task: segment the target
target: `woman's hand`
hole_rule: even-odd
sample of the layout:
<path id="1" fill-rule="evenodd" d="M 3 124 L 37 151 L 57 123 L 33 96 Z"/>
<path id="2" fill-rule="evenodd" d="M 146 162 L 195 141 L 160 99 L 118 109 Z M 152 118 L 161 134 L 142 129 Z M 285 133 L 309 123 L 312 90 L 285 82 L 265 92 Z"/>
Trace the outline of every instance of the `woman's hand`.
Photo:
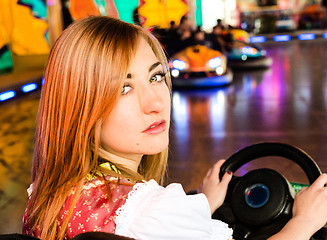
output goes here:
<path id="1" fill-rule="evenodd" d="M 225 160 L 219 160 L 218 162 L 214 164 L 212 168 L 210 168 L 205 177 L 198 191 L 200 193 L 204 193 L 206 196 L 208 200 L 212 214 L 217 209 L 223 204 L 227 192 L 227 188 L 230 181 L 232 177 L 232 173 L 231 172 L 225 173 L 221 181 L 219 179 L 219 175 L 220 169 Z"/>
<path id="2" fill-rule="evenodd" d="M 291 239 L 296 240 L 308 240 L 312 235 L 326 224 L 327 220 L 327 187 L 325 186 L 327 182 L 327 174 L 323 174 L 308 188 L 304 188 L 296 195 L 293 207 L 293 215 L 292 219 L 288 222 L 280 232 L 268 239 L 271 240 L 287 240 Z"/>
<path id="3" fill-rule="evenodd" d="M 327 189 L 326 185 L 327 181 L 327 174 L 325 173 L 320 175 L 318 179 L 308 188 L 304 188 L 296 195 L 293 208 L 293 218 L 300 219 L 304 219 L 308 222 L 306 227 L 312 226 L 313 233 L 317 231 L 326 224 L 327 220 Z"/>

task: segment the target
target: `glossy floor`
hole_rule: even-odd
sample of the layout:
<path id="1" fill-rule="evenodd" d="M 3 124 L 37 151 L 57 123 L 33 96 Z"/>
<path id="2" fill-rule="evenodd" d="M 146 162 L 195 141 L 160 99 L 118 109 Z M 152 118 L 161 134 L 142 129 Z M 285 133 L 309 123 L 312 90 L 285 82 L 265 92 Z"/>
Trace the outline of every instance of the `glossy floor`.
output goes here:
<path id="1" fill-rule="evenodd" d="M 327 70 L 325 66 L 327 59 L 327 39 L 318 39 L 313 41 L 293 41 L 285 43 L 266 43 L 267 54 L 272 57 L 274 61 L 271 69 L 263 70 L 234 72 L 234 83 L 225 88 L 190 91 L 174 90 L 172 104 L 172 120 L 169 165 L 167 183 L 176 182 L 182 183 L 186 191 L 197 188 L 209 167 L 219 159 L 228 157 L 237 150 L 251 144 L 264 141 L 278 141 L 298 146 L 311 155 L 323 171 L 327 171 Z M 0 105 L 0 233 L 21 232 L 21 221 L 27 198 L 26 189 L 30 183 L 30 162 L 33 146 L 33 137 L 39 94 L 34 94 Z M 256 160 L 245 166 L 236 174 L 242 174 L 246 171 L 258 167 L 269 167 L 281 172 L 290 180 L 296 182 L 306 182 L 306 177 L 295 164 L 287 160 L 274 157 Z"/>

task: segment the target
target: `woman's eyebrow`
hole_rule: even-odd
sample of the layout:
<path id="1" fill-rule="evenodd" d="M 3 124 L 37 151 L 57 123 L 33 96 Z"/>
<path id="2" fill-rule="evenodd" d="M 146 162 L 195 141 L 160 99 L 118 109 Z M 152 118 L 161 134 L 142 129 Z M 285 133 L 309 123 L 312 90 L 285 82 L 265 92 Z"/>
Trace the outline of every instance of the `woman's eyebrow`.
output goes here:
<path id="1" fill-rule="evenodd" d="M 150 72 L 158 66 L 161 65 L 161 62 L 157 62 L 153 64 L 149 67 L 149 72 Z"/>
<path id="2" fill-rule="evenodd" d="M 149 72 L 150 72 L 158 66 L 161 65 L 161 62 L 157 62 L 153 64 L 149 67 Z M 128 73 L 127 76 L 128 79 L 133 78 L 133 75 L 130 73 Z"/>

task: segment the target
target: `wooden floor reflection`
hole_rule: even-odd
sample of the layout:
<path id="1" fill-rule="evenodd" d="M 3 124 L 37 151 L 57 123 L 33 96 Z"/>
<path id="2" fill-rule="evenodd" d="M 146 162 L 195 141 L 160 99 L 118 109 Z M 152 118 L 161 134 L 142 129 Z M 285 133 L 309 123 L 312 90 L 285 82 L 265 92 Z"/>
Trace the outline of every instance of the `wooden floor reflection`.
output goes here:
<path id="1" fill-rule="evenodd" d="M 327 61 L 327 40 L 323 39 L 311 41 L 293 41 L 286 43 L 264 44 L 268 54 L 274 61 L 272 68 L 267 70 L 245 71 L 234 72 L 235 82 L 226 88 L 193 91 L 177 90 L 173 91 L 172 108 L 172 120 L 168 178 L 166 183 L 177 182 L 182 183 L 186 191 L 197 188 L 209 167 L 219 159 L 226 158 L 241 148 L 254 143 L 266 141 L 278 141 L 298 146 L 311 155 L 323 171 L 327 171 L 327 71 L 325 65 Z M 30 183 L 30 161 L 33 146 L 32 142 L 38 101 L 38 93 L 0 105 L 0 171 L 1 175 L 0 188 L 0 233 L 21 232 L 21 221 L 27 198 L 26 189 Z M 281 172 L 290 180 L 296 182 L 306 182 L 306 178 L 302 171 L 293 163 L 287 160 L 278 158 L 264 158 L 252 162 L 243 167 L 237 174 L 242 174 L 247 171 L 259 167 L 270 167 Z"/>

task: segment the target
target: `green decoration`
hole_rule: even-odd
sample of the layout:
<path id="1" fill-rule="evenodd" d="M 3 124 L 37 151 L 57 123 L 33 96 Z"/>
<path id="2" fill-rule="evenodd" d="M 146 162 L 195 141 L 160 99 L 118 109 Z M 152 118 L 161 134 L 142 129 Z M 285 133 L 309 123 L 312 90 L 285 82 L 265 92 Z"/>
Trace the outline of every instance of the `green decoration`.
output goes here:
<path id="1" fill-rule="evenodd" d="M 133 21 L 133 12 L 139 5 L 139 0 L 114 0 L 116 7 L 119 14 L 119 18 L 124 21 L 131 23 L 135 23 Z"/>
<path id="2" fill-rule="evenodd" d="M 12 70 L 13 66 L 13 62 L 11 54 L 9 49 L 6 44 L 5 47 L 4 45 L 0 50 L 0 73 L 8 72 Z"/>
<path id="3" fill-rule="evenodd" d="M 203 25 L 202 16 L 202 0 L 196 0 L 196 14 L 195 12 L 196 18 L 196 24 L 197 26 L 201 26 Z"/>

